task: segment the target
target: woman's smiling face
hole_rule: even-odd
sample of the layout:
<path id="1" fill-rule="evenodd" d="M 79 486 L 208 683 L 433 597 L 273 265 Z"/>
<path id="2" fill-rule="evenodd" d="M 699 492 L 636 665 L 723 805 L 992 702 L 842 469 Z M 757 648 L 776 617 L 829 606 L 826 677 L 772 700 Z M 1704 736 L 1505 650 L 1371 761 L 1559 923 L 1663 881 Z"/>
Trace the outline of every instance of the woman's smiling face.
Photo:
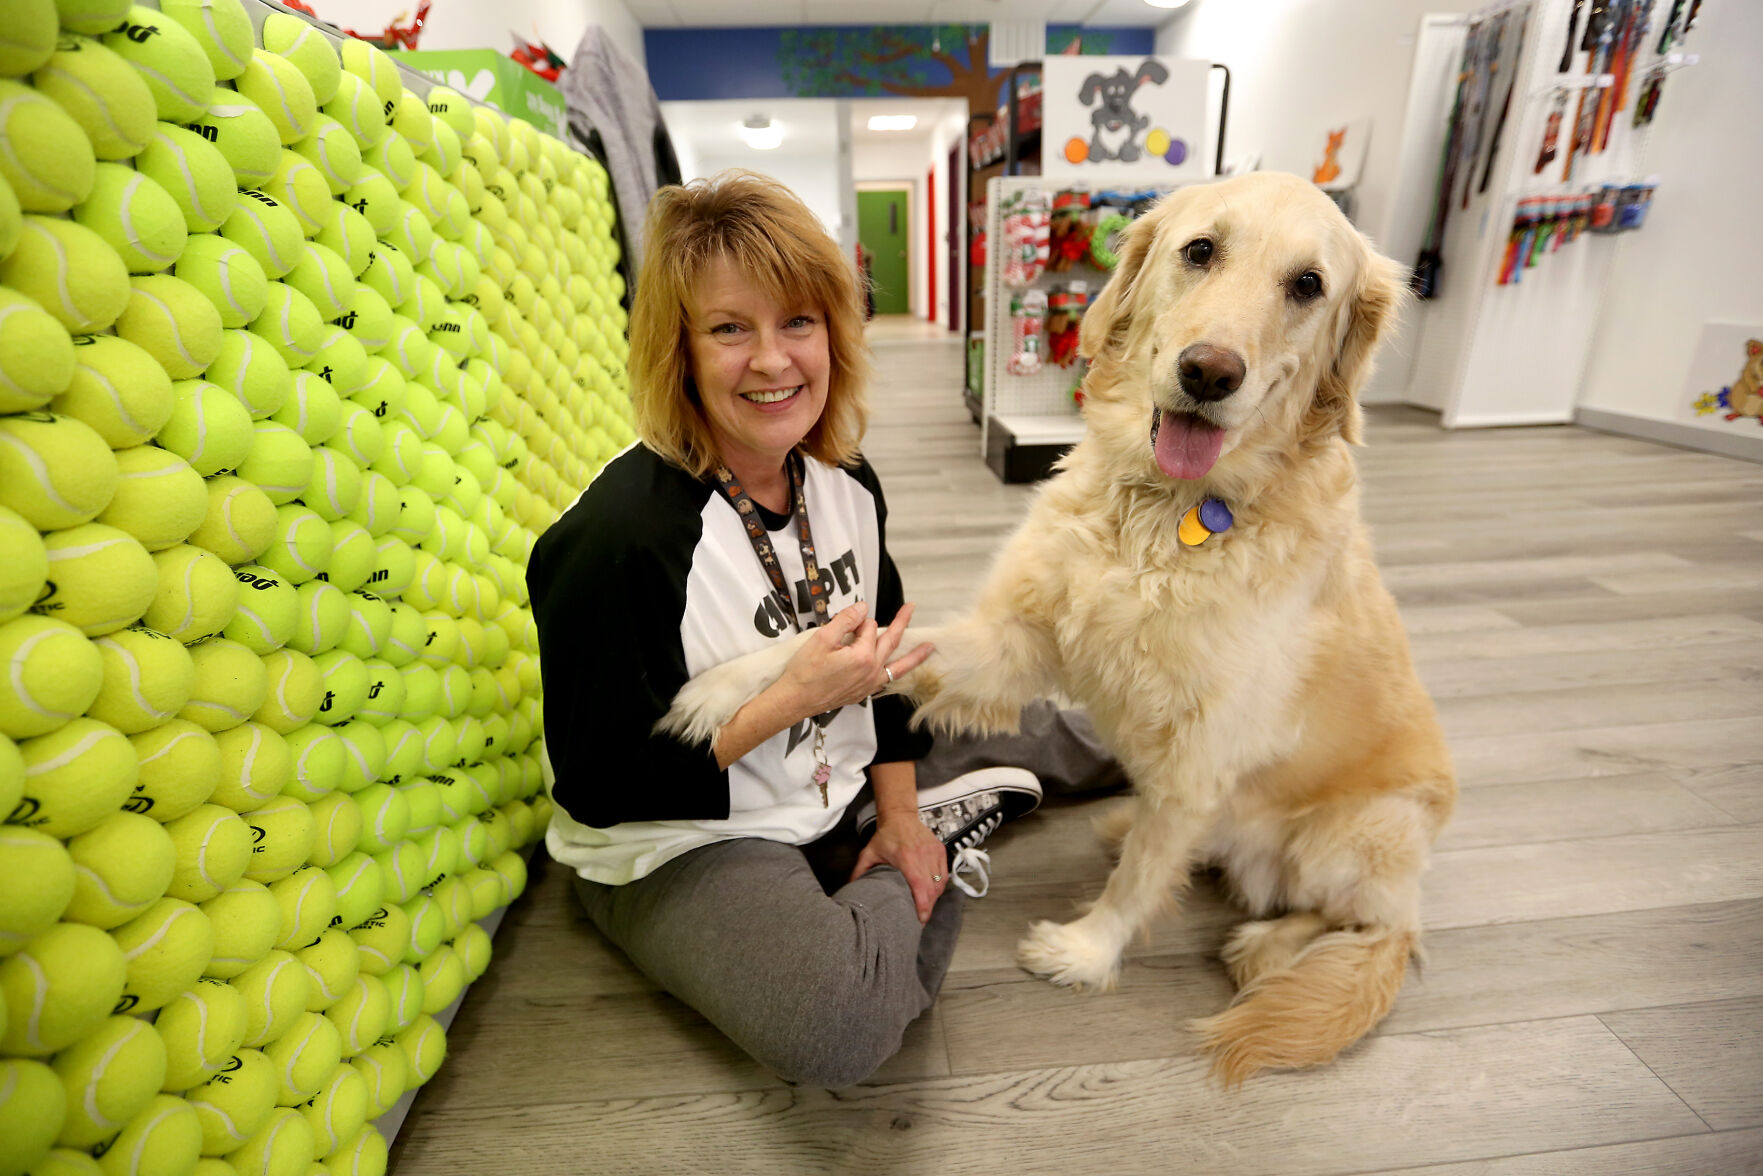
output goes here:
<path id="1" fill-rule="evenodd" d="M 780 305 L 725 259 L 719 258 L 698 283 L 694 305 L 689 308 L 689 355 L 693 379 L 711 432 L 724 462 L 734 469 L 781 469 L 785 457 L 811 431 L 826 405 L 830 368 L 829 347 L 825 316 L 817 306 Z"/>

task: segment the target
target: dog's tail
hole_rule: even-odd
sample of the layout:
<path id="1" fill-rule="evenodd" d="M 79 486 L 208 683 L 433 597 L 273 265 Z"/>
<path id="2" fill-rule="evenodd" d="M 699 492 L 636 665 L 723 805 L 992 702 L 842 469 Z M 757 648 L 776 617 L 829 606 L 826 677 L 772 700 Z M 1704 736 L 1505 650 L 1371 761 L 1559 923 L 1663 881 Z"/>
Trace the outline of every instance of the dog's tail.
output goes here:
<path id="1" fill-rule="evenodd" d="M 1228 1009 L 1214 1016 L 1189 1023 L 1213 1057 L 1213 1073 L 1232 1087 L 1263 1069 L 1296 1069 L 1327 1063 L 1377 1025 L 1390 1010 L 1403 983 L 1409 958 L 1419 946 L 1417 932 L 1373 926 L 1325 932 L 1310 943 L 1285 967 L 1263 972 L 1244 987 Z"/>

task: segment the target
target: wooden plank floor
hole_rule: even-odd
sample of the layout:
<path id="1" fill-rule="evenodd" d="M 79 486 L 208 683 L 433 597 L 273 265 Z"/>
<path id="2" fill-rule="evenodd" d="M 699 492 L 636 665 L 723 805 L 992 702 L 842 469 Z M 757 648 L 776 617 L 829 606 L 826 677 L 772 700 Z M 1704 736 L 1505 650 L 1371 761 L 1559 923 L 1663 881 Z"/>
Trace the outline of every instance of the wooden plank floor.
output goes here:
<path id="1" fill-rule="evenodd" d="M 1325 1070 L 1256 1079 L 1232 1094 L 1211 1085 L 1182 1023 L 1229 1000 L 1216 949 L 1238 915 L 1207 885 L 1131 954 L 1117 992 L 1076 996 L 1025 975 L 1010 956 L 1030 918 L 1065 917 L 1099 890 L 1107 869 L 1087 824 L 1101 802 L 1053 803 L 994 837 L 992 895 L 972 904 L 945 993 L 874 1081 L 840 1093 L 790 1087 L 774 1078 L 639 974 L 577 914 L 563 870 L 544 863 L 501 928 L 490 973 L 470 991 L 451 1033 L 449 1061 L 420 1096 L 393 1153 L 396 1176 L 469 1173 L 1428 1173 L 1438 1176 L 1763 1173 L 1763 527 L 1763 467 L 1563 427 L 1445 433 L 1422 411 L 1374 410 L 1362 459 L 1366 513 L 1458 759 L 1464 795 L 1425 884 L 1429 959 L 1378 1033 Z M 877 343 L 879 383 L 868 449 L 890 497 L 890 544 L 926 621 L 958 612 L 1032 491 L 1000 485 L 977 459 L 977 431 L 957 402 L 962 356 L 958 343 Z"/>

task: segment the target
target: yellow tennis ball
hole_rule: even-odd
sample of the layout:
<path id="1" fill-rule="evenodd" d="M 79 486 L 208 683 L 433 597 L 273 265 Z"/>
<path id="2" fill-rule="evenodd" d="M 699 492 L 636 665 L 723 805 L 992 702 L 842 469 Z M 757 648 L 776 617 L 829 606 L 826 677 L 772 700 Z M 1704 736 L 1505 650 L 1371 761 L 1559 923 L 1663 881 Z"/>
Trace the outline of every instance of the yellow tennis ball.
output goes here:
<path id="1" fill-rule="evenodd" d="M 251 829 L 254 840 L 252 858 L 246 869 L 246 877 L 268 884 L 287 876 L 305 862 L 311 851 L 317 830 L 311 811 L 303 802 L 288 796 L 279 796 L 256 809 L 243 815 Z"/>
<path id="2" fill-rule="evenodd" d="M 196 378 L 218 355 L 221 342 L 222 320 L 214 305 L 197 288 L 172 275 L 154 274 L 131 279 L 131 297 L 116 322 L 117 334 L 146 350 L 175 381 Z"/>
<path id="3" fill-rule="evenodd" d="M 343 769 L 344 752 L 340 738 L 327 726 L 310 722 L 285 735 L 294 759 L 293 781 L 283 790 L 285 795 L 312 802 L 332 792 Z M 316 711 L 316 697 L 312 705 Z"/>
<path id="4" fill-rule="evenodd" d="M 438 903 L 428 895 L 418 894 L 401 906 L 410 926 L 409 937 L 405 945 L 403 961 L 415 967 L 437 950 L 443 939 L 445 928 L 444 914 Z M 426 990 L 426 977 L 423 977 Z"/>
<path id="5" fill-rule="evenodd" d="M 391 607 L 379 596 L 363 591 L 348 593 L 352 614 L 339 647 L 364 660 L 375 657 L 389 636 L 392 618 Z M 364 706 L 363 716 L 375 720 L 379 725 L 395 716 L 402 701 L 402 682 L 397 686 L 397 705 L 387 705 L 390 700 L 385 687 L 375 691 L 374 684 L 383 680 L 383 675 L 371 674 L 367 702 Z M 380 669 L 391 669 L 386 663 L 381 663 Z"/>
<path id="6" fill-rule="evenodd" d="M 341 1038 L 335 1026 L 318 1011 L 309 1009 L 294 1019 L 284 1034 L 263 1047 L 263 1051 L 276 1070 L 278 1085 L 278 1105 L 293 1107 L 313 1097 L 341 1062 Z"/>
<path id="7" fill-rule="evenodd" d="M 386 753 L 384 739 L 378 727 L 365 719 L 357 717 L 337 726 L 336 730 L 344 745 L 344 770 L 336 785 L 344 792 L 356 793 L 379 779 L 384 772 Z"/>
<path id="8" fill-rule="evenodd" d="M 308 133 L 315 117 L 318 103 L 310 82 L 292 63 L 277 54 L 261 49 L 254 49 L 250 62 L 235 81 L 235 88 L 262 109 L 276 128 L 283 146 L 295 144 Z"/>
<path id="9" fill-rule="evenodd" d="M 13 413 L 39 408 L 68 389 L 76 370 L 75 347 L 65 327 L 36 302 L 12 290 L 0 289 L 0 412 Z"/>
<path id="10" fill-rule="evenodd" d="M 190 700 L 178 714 L 214 733 L 225 731 L 244 722 L 262 706 L 268 688 L 267 671 L 260 657 L 243 645 L 224 638 L 212 637 L 194 643 L 188 647 L 196 670 Z"/>
<path id="11" fill-rule="evenodd" d="M 221 979 L 204 976 L 164 1005 L 153 1023 L 166 1059 L 163 1088 L 168 1091 L 185 1091 L 209 1081 L 226 1067 L 241 1047 L 246 1030 L 248 1017 L 244 995 Z"/>
<path id="12" fill-rule="evenodd" d="M 143 618 L 145 625 L 189 645 L 218 634 L 233 620 L 239 593 L 239 585 L 228 565 L 216 555 L 190 544 L 180 544 L 153 554 L 159 587 Z"/>
<path id="13" fill-rule="evenodd" d="M 308 656 L 294 649 L 281 649 L 264 656 L 267 678 L 267 689 L 264 703 L 252 717 L 255 721 L 285 735 L 298 731 L 310 722 L 322 697 L 322 677 Z M 297 767 L 300 755 L 291 747 Z"/>
<path id="14" fill-rule="evenodd" d="M 52 50 L 56 35 L 57 11 L 53 0 L 24 0 L 7 7 L 7 26 L 0 38 L 0 74 L 9 75 L 26 74 L 39 67 Z"/>
<path id="15" fill-rule="evenodd" d="M 165 1093 L 153 1096 L 98 1157 L 100 1170 L 107 1176 L 151 1176 L 156 1173 L 189 1172 L 196 1166 L 202 1139 L 201 1129 L 195 1111 L 180 1098 Z"/>
<path id="16" fill-rule="evenodd" d="M 226 330 L 217 354 L 203 375 L 205 379 L 233 393 L 245 407 L 252 420 L 260 420 L 276 415 L 292 394 L 293 378 L 286 361 L 268 340 L 247 330 Z M 239 265 L 257 263 L 235 247 L 231 247 L 240 254 Z M 266 285 L 262 291 L 263 301 L 257 304 L 259 312 L 269 296 Z M 241 309 L 251 309 L 240 302 Z"/>
<path id="17" fill-rule="evenodd" d="M 195 982 L 209 963 L 214 951 L 214 931 L 208 916 L 197 905 L 167 896 L 150 905 L 146 911 L 110 932 L 124 953 L 128 976 L 117 1011 L 128 1012 L 157 1010 Z"/>
<path id="18" fill-rule="evenodd" d="M 286 283 L 307 296 L 326 322 L 337 318 L 345 312 L 355 289 L 355 281 L 347 264 L 339 254 L 318 241 L 312 241 L 284 279 Z M 357 368 L 366 361 L 364 353 L 352 366 Z M 359 380 L 357 371 L 350 378 Z"/>
<path id="19" fill-rule="evenodd" d="M 261 883 L 241 878 L 216 896 L 200 904 L 215 928 L 215 952 L 204 974 L 223 980 L 237 976 L 261 960 L 276 943 L 279 931 L 280 911 L 275 895 Z M 243 1039 L 242 1024 L 239 1041 Z"/>
<path id="20" fill-rule="evenodd" d="M 433 714 L 415 723 L 423 742 L 422 763 L 423 769 L 432 772 L 444 770 L 452 764 L 457 748 L 458 734 L 450 720 L 439 714 Z M 412 676 L 406 671 L 406 682 L 410 682 Z M 407 671 L 417 667 L 406 667 Z"/>
<path id="21" fill-rule="evenodd" d="M 392 605 L 392 623 L 381 652 L 382 657 L 401 672 L 419 659 L 427 643 L 427 626 L 422 614 L 408 601 L 398 601 Z M 431 711 L 413 713 L 414 705 L 409 695 L 410 681 L 406 679 L 400 717 L 412 722 L 428 717 Z M 384 544 L 402 542 L 389 536 L 380 546 L 382 564 L 388 563 Z M 432 705 L 435 699 L 417 700 Z"/>
<path id="22" fill-rule="evenodd" d="M 219 235 L 204 232 L 190 238 L 177 258 L 174 275 L 202 294 L 215 309 L 224 328 L 242 328 L 262 313 L 268 297 L 267 276 L 260 263 L 237 243 Z M 280 405 L 278 401 L 259 416 Z M 212 374 L 208 379 L 221 384 Z M 227 338 L 239 338 L 229 331 Z"/>
<path id="23" fill-rule="evenodd" d="M 195 667 L 182 642 L 148 626 L 133 626 L 102 637 L 96 643 L 103 667 L 102 685 L 87 714 L 130 735 L 146 732 L 172 718 L 186 705 L 194 685 Z"/>
<path id="24" fill-rule="evenodd" d="M 365 151 L 377 144 L 387 131 L 384 114 L 379 98 L 367 84 L 351 73 L 340 73 L 335 93 L 323 105 L 324 113 L 335 119 L 345 127 L 356 141 L 359 148 Z"/>
<path id="25" fill-rule="evenodd" d="M 296 430 L 309 445 L 319 445 L 335 433 L 340 421 L 340 398 L 328 382 L 310 371 L 295 371 L 287 402 L 271 418 Z"/>
<path id="26" fill-rule="evenodd" d="M 290 502 L 304 492 L 311 477 L 313 462 L 312 448 L 293 429 L 271 420 L 257 420 L 253 426 L 254 438 L 250 453 L 237 469 L 240 476 L 258 485 L 272 502 L 279 504 Z"/>
<path id="27" fill-rule="evenodd" d="M 354 927 L 367 918 L 386 898 L 387 880 L 378 859 L 357 850 L 326 870 L 336 884 L 338 899 L 337 926 Z"/>
<path id="28" fill-rule="evenodd" d="M 411 779 L 399 785 L 399 791 L 406 797 L 410 812 L 409 837 L 427 833 L 437 827 L 441 820 L 440 794 L 432 780 L 416 777 L 413 773 Z"/>
<path id="29" fill-rule="evenodd" d="M 139 761 L 139 774 L 133 793 L 125 800 L 124 807 L 164 823 L 175 821 L 206 801 L 219 781 L 220 753 L 211 734 L 186 720 L 174 719 L 129 739 Z"/>
<path id="30" fill-rule="evenodd" d="M 67 1094 L 58 1076 L 47 1064 L 16 1058 L 0 1058 L 0 1162 L 8 1172 L 49 1170 L 56 1153 L 51 1151 L 67 1114 Z"/>
<path id="31" fill-rule="evenodd" d="M 270 884 L 269 891 L 277 903 L 278 917 L 274 947 L 295 953 L 316 941 L 335 918 L 337 906 L 335 883 L 321 866 L 307 864 Z"/>
<path id="32" fill-rule="evenodd" d="M 332 196 L 341 196 L 358 181 L 361 165 L 360 147 L 346 128 L 336 120 L 323 113 L 315 117 L 313 127 L 307 136 L 294 146 L 294 150 L 314 166 L 325 180 Z"/>
<path id="33" fill-rule="evenodd" d="M 350 1065 L 363 1078 L 367 1094 L 368 1115 L 375 1117 L 382 1114 L 402 1097 L 408 1078 L 408 1064 L 401 1049 L 393 1042 L 383 1041 L 372 1045 L 350 1060 Z"/>
<path id="34" fill-rule="evenodd" d="M 157 576 L 152 557 L 136 539 L 121 530 L 98 523 L 89 523 L 50 533 L 45 539 L 50 575 L 45 593 L 33 607 L 35 611 L 64 620 L 92 637 L 111 632 L 138 621 L 152 602 Z"/>
<path id="35" fill-rule="evenodd" d="M 81 126 L 55 102 L 24 85 L 8 80 L 0 80 L 0 128 L 9 150 L 0 153 L 0 178 L 10 187 L 25 212 L 62 212 L 85 200 L 92 190 L 95 176 L 94 150 Z"/>
<path id="36" fill-rule="evenodd" d="M 152 94 L 159 119 L 173 122 L 187 122 L 200 116 L 215 82 L 215 70 L 197 39 L 181 25 L 160 12 L 138 5 L 130 7 L 122 23 L 103 36 L 104 43 L 128 61 L 141 75 Z"/>
<path id="37" fill-rule="evenodd" d="M 274 1067 L 260 1050 L 238 1049 L 222 1059 L 211 1077 L 183 1094 L 196 1113 L 203 1132 L 202 1152 L 209 1157 L 238 1151 L 268 1120 L 275 1109 L 275 1098 L 278 1088 Z"/>
<path id="38" fill-rule="evenodd" d="M 395 903 L 384 903 L 378 907 L 362 922 L 349 930 L 349 934 L 356 946 L 361 973 L 382 978 L 401 962 L 406 952 L 410 934 L 409 919 L 403 908 Z"/>
<path id="39" fill-rule="evenodd" d="M 268 279 L 279 279 L 290 270 L 306 246 L 297 217 L 276 198 L 258 188 L 240 190 L 233 207 L 219 230 L 220 235 L 240 245 L 262 266 Z M 269 173 L 272 178 L 280 160 L 279 147 Z"/>
<path id="40" fill-rule="evenodd" d="M 353 401 L 348 401 L 341 407 L 342 416 L 338 434 L 332 438 L 332 445 L 350 457 L 359 468 L 367 469 L 380 457 L 384 447 L 384 435 L 380 420 L 372 411 Z"/>
<path id="41" fill-rule="evenodd" d="M 175 262 L 185 247 L 188 232 L 181 209 L 174 198 L 155 178 L 126 166 L 107 162 L 98 165 L 88 197 L 71 211 L 75 220 L 100 236 L 118 254 L 131 274 L 151 274 L 164 270 Z"/>
<path id="42" fill-rule="evenodd" d="M 239 586 L 239 600 L 232 618 L 222 631 L 224 636 L 267 658 L 284 646 L 295 630 L 297 601 L 294 589 L 267 568 L 248 565 L 233 570 L 233 575 Z M 298 710 L 303 694 L 299 687 L 298 671 L 289 669 L 290 662 L 283 660 L 265 662 L 270 694 L 263 707 L 271 714 L 285 715 Z M 284 733 L 306 721 L 301 719 L 289 724 L 284 720 L 269 722 L 273 728 Z"/>
<path id="43" fill-rule="evenodd" d="M 464 927 L 456 942 L 456 951 L 465 969 L 467 983 L 475 982 L 487 971 L 492 953 L 492 944 L 488 933 L 475 922 Z"/>
<path id="44" fill-rule="evenodd" d="M 149 553 L 179 544 L 201 525 L 208 503 L 208 491 L 200 477 L 183 458 L 150 443 L 116 452 L 116 492 L 96 520 L 133 536 Z"/>
<path id="45" fill-rule="evenodd" d="M 255 188 L 271 179 L 279 162 L 281 146 L 279 135 L 273 123 L 257 104 L 229 87 L 217 86 L 211 95 L 206 113 L 189 126 L 212 143 L 231 167 L 236 184 L 242 189 Z"/>
<path id="46" fill-rule="evenodd" d="M 52 411 L 80 420 L 94 429 L 114 450 L 128 450 L 152 438 L 170 417 L 173 404 L 171 380 L 148 352 L 123 338 L 107 336 L 82 336 L 74 350 L 77 364 L 65 389 L 51 402 Z"/>
<path id="47" fill-rule="evenodd" d="M 173 409 L 169 419 L 156 436 L 157 444 L 185 459 L 196 472 L 204 477 L 233 470 L 248 454 L 253 437 L 250 418 L 238 399 L 217 385 L 198 379 L 184 379 L 173 384 Z"/>
<path id="48" fill-rule="evenodd" d="M 57 531 L 87 522 L 108 504 L 117 483 L 117 463 L 101 436 L 88 425 L 71 417 L 39 411 L 0 418 L 0 505 L 15 512 L 41 531 Z"/>
<path id="49" fill-rule="evenodd" d="M 313 359 L 306 369 L 330 383 L 340 396 L 352 396 L 365 383 L 368 357 L 362 344 L 341 327 L 333 324 L 324 329 Z M 345 413 L 351 405 L 346 400 L 339 408 Z M 346 277 L 346 270 L 339 270 L 339 274 Z"/>
<path id="50" fill-rule="evenodd" d="M 382 777 L 387 783 L 398 784 L 412 780 L 423 770 L 423 738 L 415 725 L 400 718 L 394 718 L 383 725 L 381 729 L 387 751 Z M 411 827 L 413 832 L 427 827 L 431 822 L 419 823 L 413 810 Z"/>
<path id="51" fill-rule="evenodd" d="M 93 1032 L 56 1057 L 52 1065 L 67 1094 L 68 1114 L 55 1141 L 69 1148 L 92 1148 L 125 1127 L 159 1091 L 168 1070 L 165 1045 L 151 1025 L 129 1016 L 108 1017 Z"/>
<path id="52" fill-rule="evenodd" d="M 254 37 L 250 18 L 238 0 L 162 0 L 161 7 L 163 13 L 183 26 L 201 47 L 219 80 L 229 80 L 243 72 L 252 52 Z"/>
<path id="53" fill-rule="evenodd" d="M 229 982 L 245 997 L 247 1012 L 246 1047 L 257 1048 L 277 1039 L 305 1012 L 312 983 L 303 965 L 286 951 L 274 949 Z"/>
<path id="54" fill-rule="evenodd" d="M 356 797 L 361 812 L 362 828 L 358 847 L 367 853 L 375 854 L 385 851 L 403 839 L 409 824 L 409 804 L 401 792 L 382 782 L 376 782 L 361 790 Z"/>
<path id="55" fill-rule="evenodd" d="M 243 877 L 252 849 L 252 833 L 237 813 L 217 805 L 204 803 L 166 825 L 177 850 L 177 865 L 167 895 L 189 902 L 205 902 L 222 893 Z"/>
<path id="56" fill-rule="evenodd" d="M 303 237 L 314 237 L 322 225 L 323 216 L 330 203 L 330 189 L 324 177 L 305 157 L 284 147 L 275 173 L 262 189 L 282 202 L 300 223 Z"/>
<path id="57" fill-rule="evenodd" d="M 392 133 L 387 135 L 372 149 L 364 155 L 364 162 L 373 169 L 381 174 L 400 192 L 413 181 L 415 173 L 415 155 L 408 141 L 398 134 Z M 391 236 L 388 232 L 375 229 L 383 236 Z M 420 255 L 412 255 L 412 261 Z"/>
<path id="58" fill-rule="evenodd" d="M 371 859 L 378 868 L 382 883 L 382 900 L 400 904 L 409 902 L 419 891 L 423 881 L 424 860 L 420 849 L 410 841 L 403 841 Z"/>
<path id="59" fill-rule="evenodd" d="M 339 1065 L 312 1099 L 297 1108 L 312 1129 L 316 1140 L 315 1149 L 320 1156 L 328 1153 L 364 1129 L 368 1111 L 368 1094 L 366 1080 L 350 1065 Z M 343 1055 L 346 1060 L 361 1051 L 350 1049 L 345 1041 Z"/>
<path id="60" fill-rule="evenodd" d="M 16 740 L 50 733 L 87 711 L 102 687 L 103 663 L 100 652 L 80 630 L 62 620 L 26 615 L 0 625 L 0 663 L 10 670 L 0 681 L 0 732 Z"/>
<path id="61" fill-rule="evenodd" d="M 276 508 L 277 525 L 275 537 L 258 559 L 261 564 L 296 586 L 302 585 L 329 568 L 332 548 L 332 531 L 324 519 L 307 507 L 295 502 Z"/>
<path id="62" fill-rule="evenodd" d="M 220 475 L 207 480 L 205 488 L 205 512 L 201 521 L 188 537 L 190 545 L 209 551 L 229 565 L 247 564 L 261 554 L 274 537 L 276 524 L 275 506 L 257 486 L 236 476 Z"/>
<path id="63" fill-rule="evenodd" d="M 225 225 L 238 203 L 238 190 L 232 167 L 223 154 L 202 135 L 168 121 L 159 123 L 149 142 L 135 158 L 136 168 L 159 182 L 178 204 L 189 233 L 209 233 Z"/>
<path id="64" fill-rule="evenodd" d="M 353 592 L 367 582 L 374 573 L 377 548 L 371 535 L 361 526 L 345 518 L 340 518 L 331 524 L 333 535 L 333 552 L 329 567 L 325 574 L 329 581 L 345 592 Z"/>
<path id="65" fill-rule="evenodd" d="M 336 865 L 356 849 L 361 833 L 361 813 L 354 796 L 334 790 L 311 803 L 316 830 L 314 845 L 309 860 L 312 865 L 324 868 Z"/>
<path id="66" fill-rule="evenodd" d="M 56 923 L 27 941 L 21 948 L 0 962 L 0 992 L 11 1015 L 0 1039 L 0 1054 L 43 1057 L 55 1054 L 91 1032 L 109 1014 L 123 992 L 127 966 L 121 948 L 106 932 L 79 923 Z"/>
<path id="67" fill-rule="evenodd" d="M 423 999 L 423 985 L 416 967 L 408 963 L 401 963 L 396 965 L 381 978 L 386 984 L 391 1003 L 391 1012 L 387 1035 L 394 1035 L 410 1027 L 421 1014 L 421 1006 Z"/>
<path id="68" fill-rule="evenodd" d="M 346 633 L 351 614 L 347 595 L 325 581 L 315 580 L 301 586 L 296 590 L 297 610 L 295 630 L 289 641 L 289 646 L 314 658 L 336 647 Z"/>
<path id="69" fill-rule="evenodd" d="M 376 243 L 371 226 L 361 213 L 346 203 L 337 200 L 326 212 L 314 242 L 324 246 L 341 258 L 352 276 L 359 277 L 368 266 Z M 353 321 L 346 322 L 339 318 L 337 323 L 352 332 L 371 352 L 384 344 L 384 334 L 370 337 L 359 333 Z M 383 329 L 384 321 L 390 314 L 390 307 L 377 312 L 377 325 Z"/>
<path id="70" fill-rule="evenodd" d="M 272 1111 L 263 1125 L 240 1147 L 227 1156 L 228 1161 L 238 1173 L 261 1173 L 265 1176 L 293 1176 L 297 1173 L 306 1173 L 318 1156 L 311 1127 L 303 1116 L 290 1105 L 281 1105 Z M 285 1077 L 279 1063 L 272 1056 L 271 1063 L 277 1078 L 278 1096 L 284 1103 Z"/>
<path id="71" fill-rule="evenodd" d="M 9 882 L 0 901 L 0 959 L 20 950 L 25 944 L 57 923 L 76 889 L 75 867 L 64 843 L 46 833 L 10 824 L 0 826 L 0 868 Z M 0 1022 L 0 1035 L 7 1031 Z"/>
<path id="72" fill-rule="evenodd" d="M 69 838 L 90 829 L 124 804 L 133 789 L 139 770 L 134 748 L 120 732 L 94 719 L 75 718 L 51 733 L 20 741 L 18 747 L 25 769 L 21 798 L 6 820 L 59 837 Z"/>
<path id="73" fill-rule="evenodd" d="M 487 917 L 504 904 L 505 881 L 485 864 L 474 868 L 463 877 L 471 899 L 472 925 Z"/>
<path id="74" fill-rule="evenodd" d="M 325 324 L 317 309 L 308 297 L 283 282 L 270 282 L 265 310 L 251 325 L 251 329 L 270 343 L 278 352 L 290 368 L 303 367 L 311 362 L 323 340 Z"/>
<path id="75" fill-rule="evenodd" d="M 397 537 L 386 534 L 394 524 L 401 509 L 397 490 L 389 478 L 370 470 L 363 478 L 361 492 L 348 517 L 350 521 L 364 528 L 375 543 L 377 569 L 367 581 L 380 595 L 396 597 L 404 590 L 414 572 L 414 557 L 407 543 Z"/>
<path id="76" fill-rule="evenodd" d="M 334 649 L 314 657 L 314 661 L 324 679 L 325 691 L 316 716 L 318 721 L 334 727 L 347 722 L 356 715 L 364 704 L 369 683 L 367 670 L 361 659 L 346 651 Z"/>
<path id="77" fill-rule="evenodd" d="M 424 1085 L 443 1064 L 446 1056 L 446 1044 L 444 1032 L 431 1014 L 425 1013 L 416 1018 L 410 1027 L 398 1034 L 396 1041 L 410 1065 L 411 1079 L 414 1086 Z"/>
<path id="78" fill-rule="evenodd" d="M 130 921 L 162 897 L 174 871 L 176 853 L 170 837 L 158 822 L 135 813 L 118 811 L 70 841 L 67 849 L 75 867 L 75 892 L 62 917 L 67 921 L 109 929 Z"/>
<path id="79" fill-rule="evenodd" d="M 326 1015 L 337 1027 L 342 1038 L 344 1059 L 353 1058 L 377 1042 L 388 1026 L 390 1014 L 390 998 L 383 981 L 376 974 L 357 975 L 340 997 L 326 1011 Z"/>
<path id="80" fill-rule="evenodd" d="M 260 723 L 246 722 L 215 735 L 222 754 L 222 772 L 220 782 L 209 800 L 239 812 L 251 823 L 257 811 L 277 798 L 292 779 L 292 753 L 278 732 Z M 260 854 L 265 847 L 261 841 L 254 848 Z"/>

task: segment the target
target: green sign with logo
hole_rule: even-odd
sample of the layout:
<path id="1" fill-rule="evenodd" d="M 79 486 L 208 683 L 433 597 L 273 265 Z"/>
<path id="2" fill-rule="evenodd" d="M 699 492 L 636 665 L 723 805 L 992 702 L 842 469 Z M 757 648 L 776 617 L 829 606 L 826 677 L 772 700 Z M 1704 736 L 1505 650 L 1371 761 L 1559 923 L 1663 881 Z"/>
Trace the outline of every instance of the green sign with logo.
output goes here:
<path id="1" fill-rule="evenodd" d="M 567 108 L 559 89 L 507 56 L 488 49 L 394 51 L 390 57 L 433 80 L 478 101 L 490 103 L 508 115 L 521 118 L 547 133 L 567 141 Z"/>

